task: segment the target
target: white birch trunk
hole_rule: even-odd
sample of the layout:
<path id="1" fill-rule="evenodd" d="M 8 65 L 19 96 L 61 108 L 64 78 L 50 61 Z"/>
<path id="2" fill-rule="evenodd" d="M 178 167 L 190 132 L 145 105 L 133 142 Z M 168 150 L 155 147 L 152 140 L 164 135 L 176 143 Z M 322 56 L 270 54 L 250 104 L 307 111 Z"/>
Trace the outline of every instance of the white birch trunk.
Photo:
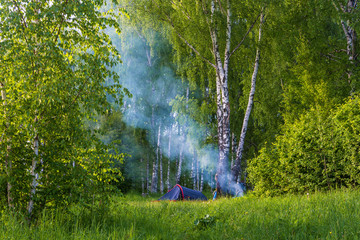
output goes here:
<path id="1" fill-rule="evenodd" d="M 213 181 L 212 170 L 210 170 L 209 175 L 210 178 L 209 183 L 210 184 L 211 192 L 213 191 Z"/>
<path id="2" fill-rule="evenodd" d="M 176 177 L 176 184 L 180 184 L 180 180 L 182 171 L 182 167 L 183 155 L 182 157 L 183 153 L 183 144 L 181 144 L 180 148 L 179 159 L 177 172 Z M 182 136 L 180 141 L 183 142 L 183 138 L 184 139 Z"/>
<path id="3" fill-rule="evenodd" d="M 199 167 L 200 163 L 197 159 L 196 164 L 196 190 L 199 190 Z"/>
<path id="4" fill-rule="evenodd" d="M 241 170 L 241 163 L 244 147 L 246 133 L 247 131 L 248 123 L 253 104 L 253 99 L 255 94 L 256 80 L 259 67 L 260 53 L 259 47 L 257 47 L 255 62 L 254 69 L 251 81 L 251 88 L 247 107 L 243 122 L 243 124 L 236 156 L 235 163 L 232 169 L 232 175 L 234 179 L 232 179 L 236 182 L 238 182 L 239 177 Z M 264 19 L 264 13 L 262 12 L 260 17 L 259 36 L 259 44 L 261 40 L 262 27 Z"/>
<path id="5" fill-rule="evenodd" d="M 144 177 L 143 164 L 143 160 L 141 157 L 140 161 L 141 169 L 140 175 L 141 173 L 141 182 L 142 192 L 142 196 L 146 195 L 145 194 L 145 188 Z"/>
<path id="6" fill-rule="evenodd" d="M 195 148 L 194 150 L 192 162 L 191 171 L 191 178 L 193 185 L 193 189 L 197 190 L 196 189 L 196 163 Z"/>
<path id="7" fill-rule="evenodd" d="M 204 171 L 202 167 L 201 170 L 201 177 L 200 188 L 200 192 L 204 191 L 203 190 L 204 176 Z"/>
<path id="8" fill-rule="evenodd" d="M 147 156 L 146 169 L 146 189 L 148 195 L 150 189 L 149 176 L 149 156 Z"/>
<path id="9" fill-rule="evenodd" d="M 167 191 L 171 190 L 170 189 L 170 170 L 171 164 L 170 166 L 171 162 L 171 138 L 172 130 L 170 127 L 169 134 L 168 153 L 168 161 L 167 178 L 166 184 L 167 186 Z"/>
<path id="10" fill-rule="evenodd" d="M 236 138 L 234 133 L 232 133 L 232 148 L 231 153 L 232 151 L 231 158 L 231 169 L 233 168 L 234 164 L 235 157 L 236 151 Z"/>
<path id="11" fill-rule="evenodd" d="M 34 152 L 35 156 L 33 159 L 31 168 L 30 173 L 32 177 L 31 189 L 30 196 L 30 200 L 27 208 L 29 216 L 31 216 L 33 211 L 34 205 L 34 197 L 36 193 L 36 188 L 38 184 L 38 175 L 36 172 L 36 168 L 39 155 L 39 138 L 37 133 L 34 139 Z M 36 117 L 35 122 L 35 123 L 38 121 Z"/>
<path id="12" fill-rule="evenodd" d="M 215 61 L 217 77 L 216 76 L 217 96 L 217 115 L 218 127 L 219 157 L 217 169 L 218 174 L 221 187 L 224 187 L 226 183 L 225 174 L 228 169 L 228 162 L 230 147 L 230 109 L 228 87 L 228 70 L 229 64 L 231 35 L 230 8 L 230 4 L 227 0 L 227 19 L 226 42 L 224 62 L 224 65 L 222 64 L 216 26 L 214 27 L 210 26 L 210 33 L 212 41 L 213 48 L 213 52 Z M 214 1 L 212 1 L 211 10 L 211 24 L 214 25 L 213 16 L 215 13 L 215 6 Z"/>
<path id="13" fill-rule="evenodd" d="M 349 20 L 343 21 L 345 20 L 341 20 L 341 24 L 347 41 L 347 53 L 349 61 L 352 65 L 357 62 L 356 61 L 357 57 L 356 50 L 355 48 L 357 39 L 356 32 L 353 26 L 350 25 L 352 24 Z M 357 2 L 356 0 L 348 0 L 346 7 L 342 6 L 341 5 L 342 12 L 348 15 L 352 14 L 352 16 L 356 8 Z M 352 70 L 348 70 L 348 75 L 349 83 L 351 83 L 351 78 L 353 74 Z M 353 93 L 354 89 L 352 89 Z"/>
<path id="14" fill-rule="evenodd" d="M 159 161 L 160 156 L 159 152 L 160 146 L 161 126 L 161 123 L 159 126 L 157 142 L 156 153 L 156 159 L 153 164 L 153 171 L 152 178 L 151 191 L 152 193 L 156 193 L 158 190 L 158 179 Z"/>
<path id="15" fill-rule="evenodd" d="M 159 168 L 160 174 L 159 172 L 160 176 L 160 193 L 163 193 L 164 191 L 163 175 L 163 171 L 162 156 L 162 152 L 161 145 L 159 145 Z M 161 141 L 160 139 L 159 142 Z M 160 132 L 160 129 L 159 130 Z"/>
<path id="16" fill-rule="evenodd" d="M 5 168 L 6 174 L 8 179 L 11 177 L 12 166 L 12 162 L 9 155 L 11 148 L 10 139 L 7 135 L 6 138 L 6 148 L 7 150 L 5 158 Z M 1 96 L 3 101 L 4 111 L 4 119 L 6 119 L 6 126 L 7 130 L 9 126 L 9 121 L 7 118 L 7 113 L 6 109 L 7 105 L 6 92 L 5 87 L 3 83 L 0 83 L 1 91 Z M 12 209 L 14 208 L 13 202 L 12 191 L 12 185 L 9 179 L 8 181 L 7 179 L 7 199 L 9 208 Z M 5 139 L 1 139 L 2 142 Z"/>

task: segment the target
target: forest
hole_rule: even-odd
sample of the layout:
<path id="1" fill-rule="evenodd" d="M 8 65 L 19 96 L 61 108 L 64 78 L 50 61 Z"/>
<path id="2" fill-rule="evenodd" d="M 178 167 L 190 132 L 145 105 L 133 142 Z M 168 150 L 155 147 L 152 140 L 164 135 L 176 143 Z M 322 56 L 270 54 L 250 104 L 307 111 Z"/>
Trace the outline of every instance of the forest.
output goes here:
<path id="1" fill-rule="evenodd" d="M 258 219 L 270 205 L 267 201 L 272 198 L 279 211 L 285 206 L 302 211 L 300 206 L 308 203 L 297 203 L 296 196 L 304 196 L 304 201 L 313 198 L 322 220 L 335 219 L 340 215 L 321 215 L 329 196 L 332 209 L 337 209 L 338 199 L 352 199 L 351 204 L 344 207 L 344 223 L 354 211 L 353 219 L 360 219 L 360 211 L 353 209 L 360 184 L 360 61 L 357 34 L 360 29 L 358 0 L 66 0 L 0 0 L 0 188 L 1 224 L 18 226 L 21 231 L 0 228 L 0 237 L 38 239 L 42 233 L 46 239 L 62 236 L 62 227 L 52 233 L 22 228 L 22 222 L 39 226 L 41 219 L 63 223 L 64 229 L 74 229 L 66 219 L 76 215 L 76 223 L 97 230 L 88 239 L 181 239 L 181 232 L 153 233 L 148 229 L 138 230 L 137 211 L 151 214 L 167 208 L 167 215 L 160 216 L 158 221 L 165 221 L 182 208 L 192 209 L 187 216 L 195 234 L 189 239 L 216 238 L 211 231 L 221 231 L 221 216 L 236 210 L 238 204 L 251 207 L 251 201 L 255 201 L 252 217 Z M 214 202 L 208 209 L 195 203 L 148 205 L 177 184 L 202 192 L 210 198 L 218 185 L 225 194 L 240 184 L 247 187 L 245 197 L 238 199 L 228 197 Z M 307 238 L 352 239 L 360 233 L 354 226 L 335 226 L 338 231 L 336 236 L 319 222 L 316 229 L 309 226 L 307 216 L 301 224 L 296 220 L 298 211 L 284 228 L 293 230 L 273 233 L 271 239 Z M 119 218 L 124 232 L 102 237 L 102 228 L 87 219 L 90 215 L 103 222 Z M 268 234 L 278 222 L 270 219 L 262 234 Z M 261 239 L 260 235 L 236 229 L 249 239 Z M 129 215 L 109 216 L 110 208 Z M 61 219 L 55 216 L 68 208 Z M 243 239 L 230 234 L 229 239 Z M 232 223 L 224 222 L 224 226 L 233 227 Z M 210 208 L 213 213 L 203 216 Z M 219 210 L 222 203 L 226 210 Z M 18 237 L 10 237 L 17 231 Z"/>

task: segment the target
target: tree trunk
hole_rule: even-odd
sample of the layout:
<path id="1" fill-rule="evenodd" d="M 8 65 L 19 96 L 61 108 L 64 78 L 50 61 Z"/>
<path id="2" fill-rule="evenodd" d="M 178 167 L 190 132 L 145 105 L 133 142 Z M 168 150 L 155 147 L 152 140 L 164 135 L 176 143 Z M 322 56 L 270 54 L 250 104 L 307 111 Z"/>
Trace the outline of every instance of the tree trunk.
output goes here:
<path id="1" fill-rule="evenodd" d="M 146 186 L 147 194 L 149 194 L 150 185 L 149 180 L 149 156 L 147 156 L 146 169 Z"/>
<path id="2" fill-rule="evenodd" d="M 180 181 L 182 170 L 183 152 L 183 144 L 181 144 L 180 148 L 179 159 L 177 172 L 176 179 L 176 184 L 180 184 Z M 184 138 L 183 135 L 180 139 L 180 141 L 183 142 Z"/>
<path id="3" fill-rule="evenodd" d="M 212 170 L 210 170 L 209 175 L 210 180 L 209 181 L 210 187 L 211 189 L 211 193 L 213 190 L 213 181 Z"/>
<path id="4" fill-rule="evenodd" d="M 199 167 L 200 163 L 199 160 L 196 160 L 196 190 L 199 190 L 200 186 L 199 188 Z M 195 152 L 194 154 L 196 154 Z"/>
<path id="5" fill-rule="evenodd" d="M 143 160 L 141 157 L 140 162 L 141 169 L 140 167 L 141 171 L 140 169 L 141 180 L 142 196 L 146 195 L 145 194 L 145 188 L 144 177 L 143 164 Z"/>
<path id="6" fill-rule="evenodd" d="M 201 177 L 200 188 L 200 192 L 204 191 L 203 190 L 203 186 L 204 180 L 203 182 L 204 176 L 204 171 L 202 167 L 201 169 Z"/>
<path id="7" fill-rule="evenodd" d="M 159 147 L 159 168 L 160 174 L 159 172 L 160 176 L 160 193 L 163 193 L 164 191 L 163 175 L 163 171 L 162 156 L 162 150 L 160 144 Z M 160 132 L 160 129 L 159 130 Z M 160 140 L 159 141 L 160 143 Z"/>
<path id="8" fill-rule="evenodd" d="M 193 184 L 193 189 L 197 190 L 196 189 L 196 163 L 195 148 L 194 150 L 192 162 L 191 171 L 191 180 Z"/>
<path id="9" fill-rule="evenodd" d="M 34 197 L 36 193 L 36 188 L 38 184 L 38 175 L 36 172 L 36 168 L 39 155 L 39 137 L 37 133 L 34 139 L 34 151 L 35 157 L 33 158 L 32 165 L 30 172 L 30 173 L 32 177 L 31 190 L 30 195 L 30 199 L 27 210 L 30 217 L 32 216 L 34 205 Z M 38 121 L 37 116 L 35 119 L 35 125 Z"/>
<path id="10" fill-rule="evenodd" d="M 12 190 L 12 185 L 10 180 L 12 173 L 11 175 L 12 167 L 12 162 L 9 155 L 11 150 L 10 139 L 9 137 L 6 137 L 6 147 L 5 164 L 5 168 L 7 179 L 7 195 L 8 207 L 11 209 L 15 208 L 14 207 L 13 203 Z M 5 87 L 3 83 L 0 83 L 1 91 L 1 96 L 3 101 L 4 111 L 4 119 L 6 119 L 6 129 L 8 129 L 9 125 L 9 121 L 7 118 L 7 113 L 6 109 L 7 105 L 6 92 Z M 1 139 L 2 142 L 5 139 Z"/>
<path id="11" fill-rule="evenodd" d="M 226 173 L 228 169 L 228 161 L 230 146 L 230 109 L 228 87 L 228 72 L 230 53 L 231 32 L 230 11 L 230 4 L 227 0 L 227 17 L 226 42 L 224 61 L 224 65 L 223 65 L 220 52 L 219 43 L 217 35 L 217 28 L 213 18 L 215 14 L 215 4 L 213 0 L 211 3 L 211 9 L 210 34 L 212 42 L 213 51 L 213 55 L 215 60 L 216 74 L 217 100 L 217 111 L 218 133 L 219 153 L 219 157 L 217 167 L 217 171 L 220 185 L 222 188 L 225 187 L 226 182 Z"/>
<path id="12" fill-rule="evenodd" d="M 159 151 L 160 145 L 161 127 L 161 123 L 159 126 L 157 142 L 156 153 L 156 158 L 153 164 L 153 171 L 152 178 L 151 191 L 152 193 L 156 193 L 158 190 L 158 179 L 159 161 L 160 156 Z"/>
<path id="13" fill-rule="evenodd" d="M 357 35 L 353 25 L 355 23 L 350 20 L 352 16 L 356 18 L 355 13 L 356 15 L 357 1 L 355 0 L 348 0 L 346 6 L 343 6 L 340 2 L 340 9 L 334 2 L 334 5 L 339 12 L 341 8 L 342 13 L 344 16 L 348 16 L 348 20 L 343 20 L 342 17 L 340 19 L 342 28 L 346 38 L 347 42 L 347 48 L 346 53 L 347 53 L 351 68 L 349 69 L 347 73 L 348 77 L 348 80 L 350 84 L 352 83 L 352 79 L 353 71 L 357 64 L 357 60 L 358 56 L 356 49 L 357 43 Z M 355 90 L 353 85 L 350 94 L 351 96 Z"/>
<path id="14" fill-rule="evenodd" d="M 171 136 L 172 130 L 170 126 L 169 135 L 168 152 L 168 161 L 167 178 L 166 184 L 167 186 L 167 191 L 171 190 L 170 189 L 170 175 L 171 153 Z"/>
<path id="15" fill-rule="evenodd" d="M 260 52 L 259 47 L 257 47 L 255 62 L 254 69 L 251 82 L 251 88 L 247 107 L 243 122 L 243 124 L 236 156 L 235 163 L 232 169 L 232 174 L 234 182 L 238 182 L 239 177 L 241 170 L 241 162 L 244 148 L 245 138 L 246 134 L 251 111 L 252 110 L 254 94 L 255 94 L 256 80 L 259 66 Z M 264 12 L 262 11 L 260 18 L 259 34 L 259 38 L 258 39 L 260 44 L 261 39 L 262 27 L 264 19 Z"/>
<path id="16" fill-rule="evenodd" d="M 236 138 L 234 133 L 232 133 L 232 142 L 231 149 L 232 147 L 231 153 L 232 151 L 231 158 L 231 169 L 233 168 L 234 164 L 234 162 L 236 154 Z"/>

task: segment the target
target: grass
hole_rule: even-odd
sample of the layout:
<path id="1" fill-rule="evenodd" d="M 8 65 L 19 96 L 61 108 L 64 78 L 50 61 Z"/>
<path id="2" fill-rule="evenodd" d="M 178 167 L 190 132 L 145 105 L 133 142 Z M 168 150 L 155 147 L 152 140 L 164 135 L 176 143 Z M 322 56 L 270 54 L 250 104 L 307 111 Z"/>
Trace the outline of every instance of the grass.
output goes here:
<path id="1" fill-rule="evenodd" d="M 198 202 L 152 202 L 155 198 L 149 197 L 145 198 L 132 194 L 122 197 L 113 196 L 113 201 L 108 208 L 91 211 L 82 209 L 78 206 L 67 211 L 44 212 L 37 225 L 29 227 L 21 219 L 5 212 L 1 213 L 0 226 L 0 239 L 156 239 L 293 239 L 360 239 L 360 191 L 340 190 L 328 193 L 318 193 L 307 196 L 287 196 L 271 198 L 259 198 L 248 196 L 241 198 L 220 199 L 216 201 Z"/>

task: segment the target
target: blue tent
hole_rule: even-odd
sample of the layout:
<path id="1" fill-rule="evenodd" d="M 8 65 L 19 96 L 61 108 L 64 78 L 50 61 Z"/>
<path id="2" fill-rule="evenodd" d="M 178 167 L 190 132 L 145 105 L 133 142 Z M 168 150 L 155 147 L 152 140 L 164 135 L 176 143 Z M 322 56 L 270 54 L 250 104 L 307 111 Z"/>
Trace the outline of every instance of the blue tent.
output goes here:
<path id="1" fill-rule="evenodd" d="M 204 201 L 208 200 L 204 194 L 203 194 L 199 191 L 194 190 L 181 186 L 178 184 L 176 184 L 170 191 L 157 200 L 204 200 Z"/>

